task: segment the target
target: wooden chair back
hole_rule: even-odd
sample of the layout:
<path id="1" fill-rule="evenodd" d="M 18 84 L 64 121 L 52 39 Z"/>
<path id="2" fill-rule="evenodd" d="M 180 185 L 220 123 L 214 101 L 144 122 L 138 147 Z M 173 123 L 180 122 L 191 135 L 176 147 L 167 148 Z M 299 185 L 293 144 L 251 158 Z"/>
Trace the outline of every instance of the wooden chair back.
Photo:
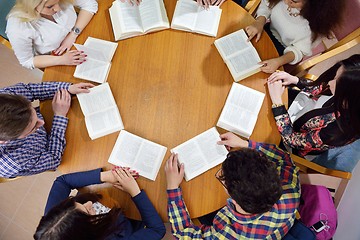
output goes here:
<path id="1" fill-rule="evenodd" d="M 329 169 L 325 167 L 319 165 L 308 160 L 293 154 L 291 154 L 291 157 L 295 164 L 295 165 L 299 167 L 301 172 L 306 173 L 320 173 L 322 174 L 340 178 L 345 179 L 351 179 L 352 175 L 350 172 L 346 172 L 333 169 Z"/>
<path id="2" fill-rule="evenodd" d="M 251 0 L 246 4 L 245 8 L 250 14 L 254 16 L 259 5 L 261 1 L 262 0 Z"/>

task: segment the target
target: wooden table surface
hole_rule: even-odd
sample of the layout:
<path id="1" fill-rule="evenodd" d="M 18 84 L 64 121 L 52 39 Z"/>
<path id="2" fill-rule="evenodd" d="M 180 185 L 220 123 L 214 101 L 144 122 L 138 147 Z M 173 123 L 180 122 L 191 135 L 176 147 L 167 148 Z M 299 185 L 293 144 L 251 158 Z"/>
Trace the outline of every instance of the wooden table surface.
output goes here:
<path id="1" fill-rule="evenodd" d="M 218 119 L 233 81 L 229 71 L 213 43 L 216 38 L 168 29 L 142 36 L 120 41 L 113 59 L 108 81 L 120 111 L 126 130 L 137 135 L 165 146 L 170 149 L 216 125 Z M 68 114 L 69 122 L 66 134 L 67 144 L 59 170 L 64 173 L 88 170 L 100 167 L 107 169 L 112 167 L 107 161 L 117 138 L 118 132 L 92 141 L 89 137 L 85 125 L 84 118 L 77 99 L 73 98 L 71 109 Z M 206 214 L 224 206 L 228 197 L 214 175 L 220 165 L 188 182 L 183 181 L 182 185 L 183 195 L 192 219 Z M 250 139 L 270 143 L 278 143 L 280 139 L 271 110 L 271 102 L 264 83 L 268 74 L 258 73 L 240 82 L 262 92 L 267 93 L 254 131 Z M 164 221 L 167 221 L 166 177 L 164 171 L 164 163 L 170 154 L 168 150 L 155 182 L 141 177 L 137 180 L 141 188 L 144 189 Z M 100 0 L 98 12 L 76 42 L 82 44 L 88 36 L 114 41 L 108 9 L 113 0 Z M 218 38 L 245 27 L 254 21 L 253 17 L 232 1 L 227 1 L 222 6 L 223 11 L 218 32 Z M 140 219 L 140 215 L 128 195 L 105 184 L 105 185 L 88 187 L 92 190 L 101 192 L 104 196 L 103 203 L 111 207 L 115 205 L 120 206 L 128 217 Z M 73 78 L 75 66 L 56 66 L 45 69 L 43 81 L 64 81 L 76 83 L 83 80 Z M 274 46 L 265 32 L 258 43 L 253 42 L 262 60 L 278 56 Z M 45 118 L 47 130 L 51 127 L 52 116 L 51 101 L 45 101 L 40 107 Z M 171 21 L 176 2 L 175 0 L 164 0 L 169 20 Z M 221 133 L 226 131 L 218 129 Z"/>

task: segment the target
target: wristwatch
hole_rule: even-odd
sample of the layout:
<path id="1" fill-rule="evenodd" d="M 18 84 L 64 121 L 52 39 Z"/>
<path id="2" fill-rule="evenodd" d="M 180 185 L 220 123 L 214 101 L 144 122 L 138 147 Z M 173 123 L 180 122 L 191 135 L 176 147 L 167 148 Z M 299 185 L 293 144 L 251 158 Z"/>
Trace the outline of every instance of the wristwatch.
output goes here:
<path id="1" fill-rule="evenodd" d="M 77 35 L 78 35 L 82 32 L 81 31 L 78 27 L 74 26 L 71 30 L 73 32 Z"/>

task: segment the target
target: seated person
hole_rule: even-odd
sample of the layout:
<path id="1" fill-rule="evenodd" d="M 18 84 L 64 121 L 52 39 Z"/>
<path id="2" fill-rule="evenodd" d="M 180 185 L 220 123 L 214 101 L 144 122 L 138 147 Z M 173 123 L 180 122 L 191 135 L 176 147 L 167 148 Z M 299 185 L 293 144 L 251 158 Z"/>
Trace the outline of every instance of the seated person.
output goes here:
<path id="1" fill-rule="evenodd" d="M 244 140 L 229 132 L 220 136 L 222 140 L 217 144 L 222 144 L 228 147 L 241 147 L 240 150 L 230 152 L 227 156 L 216 176 L 230 197 L 227 201 L 226 206 L 219 210 L 214 218 L 211 226 L 203 225 L 199 227 L 193 224 L 188 212 L 179 186 L 184 176 L 184 167 L 183 163 L 178 170 L 177 155 L 171 155 L 165 166 L 167 182 L 168 206 L 168 215 L 172 228 L 173 235 L 178 239 L 186 238 L 192 239 L 281 239 L 289 230 L 294 223 L 295 213 L 300 201 L 298 170 L 293 164 L 289 154 L 273 145 Z M 216 192 L 209 192 L 210 196 Z"/>
<path id="2" fill-rule="evenodd" d="M 67 113 L 70 107 L 71 99 L 70 94 L 85 93 L 90 91 L 87 88 L 94 86 L 88 83 L 73 84 L 64 82 L 44 82 L 37 84 L 26 84 L 20 83 L 6 88 L 0 89 L 0 176 L 9 178 L 40 173 L 49 170 L 55 170 L 60 163 L 65 146 L 65 133 L 68 122 Z M 54 112 L 54 116 L 50 135 L 48 135 L 44 127 L 44 120 L 39 107 L 33 109 L 31 102 L 35 100 L 45 100 L 53 98 L 52 107 Z"/>
<path id="3" fill-rule="evenodd" d="M 58 65 L 76 65 L 80 64 L 84 61 L 86 56 L 83 52 L 75 50 L 69 51 L 78 36 L 90 21 L 97 9 L 97 0 L 17 0 L 15 5 L 7 16 L 7 21 L 6 32 L 16 56 L 23 67 L 30 68 L 43 68 Z M 80 7 L 80 11 L 78 17 L 75 11 L 74 6 Z"/>
<path id="4" fill-rule="evenodd" d="M 34 239 L 38 240 L 43 239 L 63 239 L 72 240 L 107 239 L 132 239 L 136 240 L 141 239 L 147 240 L 160 239 L 164 236 L 166 231 L 163 222 L 148 198 L 145 192 L 140 190 L 138 185 L 133 176 L 133 173 L 127 169 L 117 168 L 112 170 L 103 172 L 99 169 L 90 171 L 73 173 L 60 176 L 55 181 L 50 191 L 44 214 L 38 226 L 34 235 Z M 129 193 L 139 211 L 143 221 L 131 221 L 124 216 L 119 208 L 110 209 L 97 202 L 102 195 L 91 193 L 80 194 L 74 197 L 69 197 L 71 190 L 95 184 L 100 184 L 104 182 L 112 183 L 117 188 Z"/>
<path id="5" fill-rule="evenodd" d="M 269 92 L 273 105 L 272 109 L 278 129 L 282 137 L 282 140 L 285 145 L 292 149 L 294 153 L 300 156 L 319 154 L 330 148 L 343 146 L 352 142 L 359 138 L 360 132 L 360 55 L 357 54 L 339 62 L 326 71 L 315 81 L 309 81 L 296 77 L 284 72 L 274 72 L 268 79 L 268 86 Z M 281 97 L 285 87 L 294 84 L 302 91 L 296 97 L 288 110 L 284 107 Z"/>
<path id="6" fill-rule="evenodd" d="M 321 1 L 299 0 L 262 0 L 256 14 L 256 21 L 245 28 L 250 40 L 256 36 L 256 42 L 259 40 L 264 29 L 266 30 L 276 47 L 280 57 L 264 60 L 259 64 L 263 64 L 261 71 L 268 73 L 272 73 L 285 64 L 296 64 L 300 62 L 304 56 L 308 56 L 312 54 L 312 45 L 319 36 L 331 36 L 331 30 L 335 28 L 340 23 L 344 7 L 343 1 L 333 0 L 329 0 L 326 5 Z M 266 24 L 269 19 L 271 24 Z"/>

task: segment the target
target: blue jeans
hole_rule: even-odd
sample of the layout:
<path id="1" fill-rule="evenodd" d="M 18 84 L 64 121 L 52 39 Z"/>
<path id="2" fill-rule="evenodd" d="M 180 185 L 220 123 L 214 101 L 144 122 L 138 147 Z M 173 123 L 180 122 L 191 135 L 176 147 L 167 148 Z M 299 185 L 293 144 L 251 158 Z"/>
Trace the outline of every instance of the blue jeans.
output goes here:
<path id="1" fill-rule="evenodd" d="M 331 149 L 323 153 L 311 161 L 327 168 L 341 170 L 341 171 L 352 172 L 360 158 L 360 138 L 354 142 L 350 144 L 343 146 Z"/>

